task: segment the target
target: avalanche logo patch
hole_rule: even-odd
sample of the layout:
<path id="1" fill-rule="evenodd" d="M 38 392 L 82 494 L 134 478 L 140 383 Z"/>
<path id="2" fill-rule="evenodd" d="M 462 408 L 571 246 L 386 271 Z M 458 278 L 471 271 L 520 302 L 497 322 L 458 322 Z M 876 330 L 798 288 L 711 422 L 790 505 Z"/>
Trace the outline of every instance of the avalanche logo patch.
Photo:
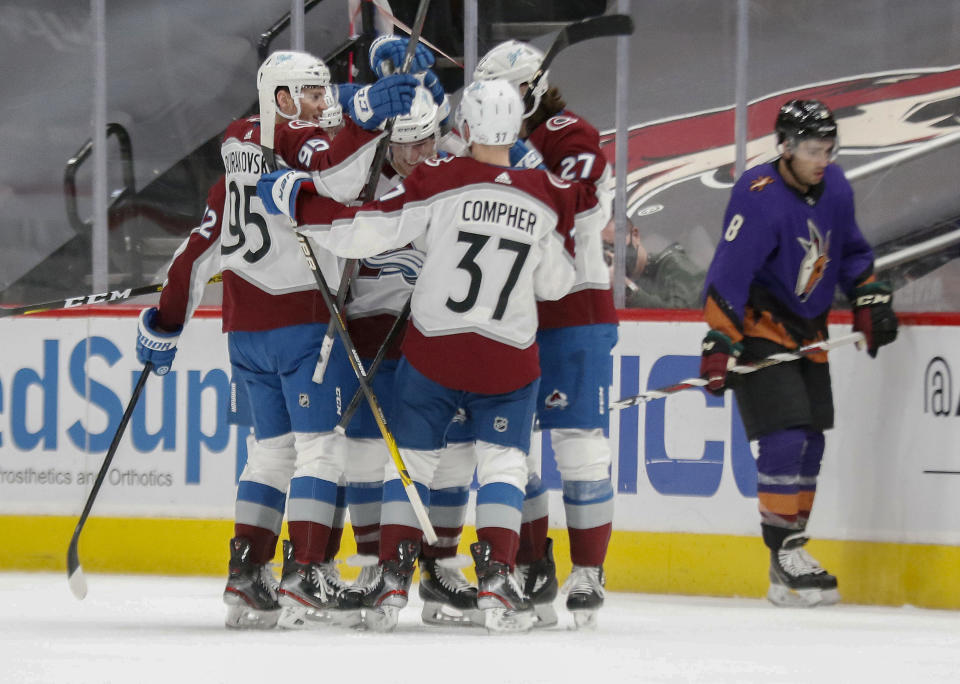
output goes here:
<path id="1" fill-rule="evenodd" d="M 310 399 L 308 393 L 299 393 L 299 406 L 307 409 L 310 405 Z"/>
<path id="2" fill-rule="evenodd" d="M 544 402 L 547 409 L 556 409 L 554 408 L 562 409 L 566 408 L 569 404 L 567 395 L 558 389 L 556 389 L 546 397 Z"/>
<path id="3" fill-rule="evenodd" d="M 796 238 L 804 249 L 805 253 L 800 265 L 795 293 L 802 302 L 806 302 L 823 277 L 829 260 L 828 256 L 830 239 L 830 230 L 824 240 L 818 228 L 812 220 L 808 219 L 807 223 L 810 239 Z"/>
<path id="4" fill-rule="evenodd" d="M 508 418 L 498 416 L 494 418 L 493 427 L 495 431 L 502 433 L 507 431 L 508 427 Z"/>

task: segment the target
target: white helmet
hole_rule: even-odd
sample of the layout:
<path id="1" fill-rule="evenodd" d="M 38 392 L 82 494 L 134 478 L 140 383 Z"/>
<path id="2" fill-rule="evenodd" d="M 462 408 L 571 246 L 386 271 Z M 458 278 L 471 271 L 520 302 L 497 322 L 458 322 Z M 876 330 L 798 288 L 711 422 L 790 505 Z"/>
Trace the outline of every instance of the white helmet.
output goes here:
<path id="1" fill-rule="evenodd" d="M 300 98 L 305 87 L 325 87 L 325 107 L 323 113 L 323 119 L 329 114 L 338 123 L 342 122 L 342 114 L 328 111 L 339 107 L 335 87 L 331 86 L 329 69 L 322 60 L 308 53 L 296 51 L 277 51 L 268 56 L 259 69 L 257 76 L 257 86 L 260 99 L 261 121 L 272 120 L 275 109 L 275 93 L 277 88 L 286 86 L 297 108 L 296 114 L 289 116 L 281 113 L 285 118 L 294 119 L 299 118 L 301 111 Z M 322 127 L 329 127 L 322 122 Z"/>
<path id="2" fill-rule="evenodd" d="M 410 143 L 422 141 L 433 135 L 437 135 L 439 131 L 439 107 L 435 102 L 430 92 L 422 86 L 418 86 L 408 114 L 397 116 L 395 120 L 391 138 L 391 143 Z"/>
<path id="3" fill-rule="evenodd" d="M 518 89 L 523 84 L 528 84 L 539 69 L 543 61 L 544 55 L 540 50 L 526 43 L 514 40 L 509 40 L 491 49 L 477 64 L 473 76 L 474 81 L 496 79 L 505 79 Z M 542 76 L 531 94 L 534 103 L 531 108 L 523 113 L 523 118 L 529 117 L 538 107 L 542 96 L 549 89 L 548 80 L 549 69 Z"/>
<path id="4" fill-rule="evenodd" d="M 488 145 L 511 145 L 517 141 L 522 121 L 523 105 L 518 90 L 505 79 L 474 81 L 465 88 L 456 115 L 457 126 L 461 133 L 465 133 L 464 122 L 469 126 L 469 137 L 467 142 Z"/>

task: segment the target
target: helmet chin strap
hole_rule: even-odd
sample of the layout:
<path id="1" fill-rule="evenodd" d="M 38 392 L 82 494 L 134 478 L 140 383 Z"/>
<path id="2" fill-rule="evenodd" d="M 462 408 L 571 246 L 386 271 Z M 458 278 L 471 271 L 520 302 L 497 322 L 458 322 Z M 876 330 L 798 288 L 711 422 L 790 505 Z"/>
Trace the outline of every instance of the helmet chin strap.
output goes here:
<path id="1" fill-rule="evenodd" d="M 790 143 L 786 141 L 782 143 L 783 149 L 781 152 L 781 157 L 784 161 L 786 167 L 789 171 L 792 179 L 795 184 L 804 188 L 805 188 L 804 192 L 808 191 L 810 187 L 801 182 L 796 173 L 793 167 L 792 160 L 793 162 L 793 151 L 790 147 Z M 791 154 L 788 158 L 785 153 L 789 150 Z"/>

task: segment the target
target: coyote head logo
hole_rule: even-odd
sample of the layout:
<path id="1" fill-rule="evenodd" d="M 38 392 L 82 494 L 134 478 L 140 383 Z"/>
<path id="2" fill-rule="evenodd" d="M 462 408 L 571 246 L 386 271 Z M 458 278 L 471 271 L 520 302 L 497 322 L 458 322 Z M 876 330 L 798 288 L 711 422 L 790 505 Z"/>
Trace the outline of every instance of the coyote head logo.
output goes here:
<path id="1" fill-rule="evenodd" d="M 795 293 L 802 302 L 806 302 L 823 277 L 829 260 L 828 254 L 829 252 L 830 232 L 829 230 L 825 240 L 814 222 L 808 218 L 807 224 L 809 232 L 809 240 L 801 238 L 796 238 L 805 251 L 805 255 L 801 262 L 796 285 Z"/>

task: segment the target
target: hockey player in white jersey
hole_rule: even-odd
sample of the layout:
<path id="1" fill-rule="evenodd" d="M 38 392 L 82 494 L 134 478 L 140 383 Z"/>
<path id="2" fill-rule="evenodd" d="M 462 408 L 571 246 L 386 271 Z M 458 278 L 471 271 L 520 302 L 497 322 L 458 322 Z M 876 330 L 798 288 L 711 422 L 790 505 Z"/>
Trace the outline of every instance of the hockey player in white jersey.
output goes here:
<path id="1" fill-rule="evenodd" d="M 335 517 L 337 484 L 343 469 L 343 441 L 334 435 L 337 396 L 352 392 L 357 383 L 341 349 L 331 360 L 323 386 L 311 381 L 329 315 L 285 219 L 267 214 L 255 192 L 256 181 L 268 165 L 261 143 L 273 148 L 280 164 L 310 171 L 317 184 L 343 201 L 354 199 L 362 187 L 384 119 L 408 111 L 417 81 L 406 75 L 392 76 L 358 92 L 347 105 L 358 124 L 347 118 L 335 139 L 324 130 L 339 109 L 336 90 L 322 61 L 306 53 L 283 51 L 271 54 L 258 71 L 257 83 L 261 96 L 262 116 L 234 121 L 226 130 L 221 149 L 226 175 L 224 215 L 219 243 L 224 286 L 223 318 L 234 374 L 243 380 L 250 395 L 256 440 L 238 486 L 235 531 L 231 544 L 230 573 L 223 599 L 228 604 L 227 627 L 270 628 L 281 618 L 289 626 L 300 626 L 307 611 L 319 617 L 334 606 L 338 583 L 327 548 Z M 158 361 L 157 353 L 168 355 L 162 367 L 170 368 L 180 328 L 163 320 L 163 312 L 150 308 L 141 316 L 138 347 L 142 360 Z M 273 558 L 288 492 L 287 512 L 292 545 L 286 549 L 284 575 L 279 588 L 275 586 L 267 563 Z M 321 251 L 321 268 L 331 282 L 339 281 L 338 260 Z"/>
<path id="2" fill-rule="evenodd" d="M 476 465 L 472 435 L 461 422 L 453 421 L 446 435 L 447 446 L 430 485 L 429 517 L 440 540 L 434 545 L 424 544 L 421 550 L 419 594 L 424 602 L 422 617 L 424 622 L 442 624 L 483 624 L 476 608 L 476 589 L 462 573 L 464 557 L 456 554 L 467 512 L 470 485 Z M 423 260 L 423 253 L 411 245 L 363 259 L 352 285 L 345 313 L 353 342 L 367 369 L 410 296 Z M 379 558 L 379 531 L 384 471 L 389 459 L 378 425 L 364 402 L 347 427 L 348 455 L 346 462 L 347 500 L 362 571 L 350 593 L 361 597 L 375 586 L 378 577 L 375 566 Z M 382 195 L 398 185 L 417 165 L 434 156 L 448 156 L 446 151 L 438 151 L 441 143 L 440 122 L 449 114 L 445 96 L 419 86 L 409 113 L 396 118 L 377 194 Z M 389 421 L 392 414 L 393 379 L 400 356 L 402 333 L 390 344 L 373 380 L 373 388 Z"/>
<path id="3" fill-rule="evenodd" d="M 376 202 L 346 210 L 331 227 L 313 218 L 313 206 L 324 206 L 321 198 L 289 196 L 290 179 L 263 178 L 257 192 L 280 211 L 295 212 L 299 223 L 319 244 L 344 257 L 360 257 L 413 242 L 427 255 L 412 298 L 412 312 L 397 373 L 395 434 L 407 467 L 425 502 L 449 422 L 461 407 L 473 417 L 478 456 L 477 542 L 471 546 L 479 581 L 478 604 L 489 630 L 522 632 L 532 626 L 533 612 L 512 574 L 518 536 L 532 421 L 538 380 L 536 299 L 556 299 L 568 291 L 576 274 L 572 259 L 574 223 L 598 211 L 593 188 L 565 183 L 542 171 L 510 169 L 509 149 L 519 134 L 522 104 L 516 89 L 501 80 L 468 85 L 458 111 L 458 121 L 474 156 L 426 160 L 397 188 Z M 375 629 L 392 629 L 407 598 L 414 562 L 419 551 L 421 531 L 396 475 L 386 481 L 381 526 L 381 584 L 371 597 L 367 616 Z"/>
<path id="4" fill-rule="evenodd" d="M 610 219 L 612 200 L 611 170 L 599 146 L 599 134 L 593 126 L 567 108 L 557 88 L 549 86 L 547 71 L 536 85 L 530 85 L 543 60 L 543 54 L 533 46 L 513 40 L 497 45 L 480 60 L 474 74 L 475 79 L 507 79 L 527 96 L 523 133 L 529 144 L 542 155 L 543 165 L 564 180 L 595 187 L 602 212 L 598 212 L 591 223 L 578 227 L 576 238 L 576 281 L 570 293 L 560 300 L 539 303 L 540 328 L 538 335 L 542 376 L 537 408 L 538 426 L 551 441 L 561 479 L 573 570 L 565 586 L 568 594 L 566 603 L 578 626 L 593 626 L 604 596 L 603 564 L 612 529 L 614 493 L 610 476 L 608 393 L 612 378 L 612 349 L 617 339 L 617 319 L 607 266 L 604 260 L 601 232 Z M 558 621 L 552 603 L 558 591 L 551 541 L 547 536 L 547 492 L 536 473 L 536 462 L 531 462 L 517 562 L 527 593 L 534 603 L 539 625 L 551 625 Z"/>

